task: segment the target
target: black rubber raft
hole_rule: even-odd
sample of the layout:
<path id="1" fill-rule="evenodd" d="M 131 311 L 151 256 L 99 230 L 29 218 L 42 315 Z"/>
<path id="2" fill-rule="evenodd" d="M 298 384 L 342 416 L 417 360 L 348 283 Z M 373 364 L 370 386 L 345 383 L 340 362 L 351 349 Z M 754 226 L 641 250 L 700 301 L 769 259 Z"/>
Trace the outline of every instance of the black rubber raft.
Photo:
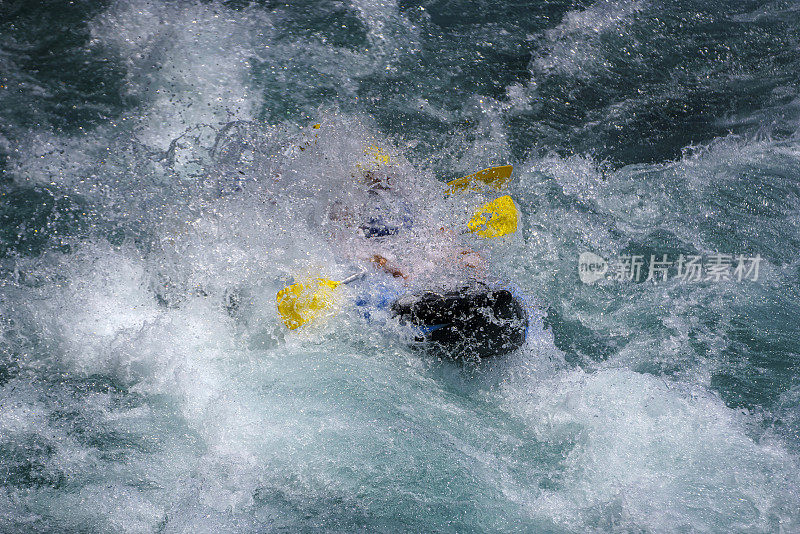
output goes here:
<path id="1" fill-rule="evenodd" d="M 469 286 L 456 291 L 442 293 L 429 291 L 404 296 L 392 304 L 391 310 L 401 323 L 412 326 L 418 333 L 416 340 L 426 348 L 456 359 L 466 359 L 483 358 L 507 354 L 519 348 L 525 341 L 528 324 L 528 317 L 525 306 L 507 289 L 491 289 L 484 286 Z"/>

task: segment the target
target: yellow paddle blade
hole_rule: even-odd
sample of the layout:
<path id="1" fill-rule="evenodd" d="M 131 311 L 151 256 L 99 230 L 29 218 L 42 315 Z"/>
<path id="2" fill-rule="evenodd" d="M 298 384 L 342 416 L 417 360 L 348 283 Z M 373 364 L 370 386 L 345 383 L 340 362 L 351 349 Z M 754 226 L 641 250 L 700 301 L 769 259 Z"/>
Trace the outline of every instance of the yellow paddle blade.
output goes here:
<path id="1" fill-rule="evenodd" d="M 279 291 L 276 298 L 278 311 L 284 323 L 288 328 L 293 330 L 313 320 L 335 304 L 333 290 L 341 283 L 323 278 L 318 278 L 308 282 L 294 284 Z"/>
<path id="2" fill-rule="evenodd" d="M 387 152 L 382 148 L 376 145 L 372 145 L 364 149 L 364 153 L 367 158 L 356 163 L 357 175 L 365 176 L 369 173 L 373 173 L 381 170 L 382 167 L 388 167 L 392 165 L 391 159 Z"/>
<path id="3" fill-rule="evenodd" d="M 483 237 L 491 238 L 500 237 L 515 232 L 518 224 L 518 212 L 511 196 L 505 195 L 494 200 L 481 207 L 474 215 L 467 225 L 470 231 L 474 232 Z"/>
<path id="4" fill-rule="evenodd" d="M 463 191 L 469 189 L 478 189 L 482 186 L 488 186 L 499 190 L 506 186 L 509 180 L 513 170 L 513 166 L 507 165 L 485 169 L 464 177 L 447 182 L 449 187 L 447 194 Z"/>
<path id="5" fill-rule="evenodd" d="M 380 165 L 390 165 L 390 156 L 385 153 L 383 149 L 376 145 L 373 145 L 365 149 L 365 154 L 373 157 L 376 162 Z"/>

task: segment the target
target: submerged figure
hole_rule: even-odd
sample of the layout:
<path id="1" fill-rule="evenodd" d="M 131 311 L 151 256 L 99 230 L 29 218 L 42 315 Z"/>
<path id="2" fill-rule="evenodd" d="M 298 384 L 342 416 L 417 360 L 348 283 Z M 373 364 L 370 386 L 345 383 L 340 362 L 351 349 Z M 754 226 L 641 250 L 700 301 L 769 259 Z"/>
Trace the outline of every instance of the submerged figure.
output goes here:
<path id="1" fill-rule="evenodd" d="M 469 359 L 507 353 L 520 347 L 525 339 L 528 322 L 526 309 L 509 290 L 489 285 L 487 265 L 480 254 L 459 242 L 457 234 L 451 229 L 436 225 L 443 221 L 422 216 L 423 211 L 414 207 L 395 187 L 396 176 L 387 169 L 365 171 L 359 180 L 365 191 L 364 201 L 356 208 L 349 208 L 341 203 L 334 205 L 330 213 L 330 220 L 343 223 L 351 235 L 340 244 L 346 248 L 345 254 L 370 264 L 392 278 L 373 276 L 356 284 L 357 297 L 355 303 L 368 320 L 381 322 L 391 317 L 413 328 L 415 342 L 458 359 Z"/>
<path id="2" fill-rule="evenodd" d="M 340 200 L 334 202 L 329 211 L 329 219 L 336 224 L 341 224 L 346 235 L 340 237 L 339 248 L 343 249 L 343 255 L 372 264 L 395 277 L 411 283 L 415 280 L 427 284 L 449 280 L 480 279 L 486 276 L 485 263 L 478 252 L 460 243 L 454 230 L 441 226 L 442 220 L 434 221 L 424 213 L 425 206 L 412 194 L 404 195 L 398 186 L 399 178 L 392 168 L 365 171 L 355 178 L 363 189 L 364 194 L 357 206 L 348 206 Z"/>

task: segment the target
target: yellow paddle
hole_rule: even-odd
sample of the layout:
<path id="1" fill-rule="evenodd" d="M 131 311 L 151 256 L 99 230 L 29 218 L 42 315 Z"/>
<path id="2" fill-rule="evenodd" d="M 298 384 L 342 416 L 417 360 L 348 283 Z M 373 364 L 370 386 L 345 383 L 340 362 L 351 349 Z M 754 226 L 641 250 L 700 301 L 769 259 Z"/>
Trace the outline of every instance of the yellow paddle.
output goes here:
<path id="1" fill-rule="evenodd" d="M 467 176 L 453 180 L 447 183 L 449 187 L 447 194 L 463 191 L 469 189 L 478 189 L 485 185 L 499 190 L 506 186 L 509 180 L 513 170 L 513 166 L 509 165 L 488 168 Z"/>
<path id="2" fill-rule="evenodd" d="M 341 281 L 335 281 L 323 278 L 317 278 L 308 282 L 294 284 L 279 291 L 276 297 L 278 311 L 284 323 L 289 329 L 293 330 L 305 324 L 326 313 L 336 302 L 334 290 L 340 285 L 349 283 L 363 276 L 366 271 L 362 271 Z"/>
<path id="3" fill-rule="evenodd" d="M 518 224 L 518 211 L 511 197 L 506 195 L 484 205 L 477 210 L 468 224 L 469 231 L 475 233 L 481 237 L 492 238 L 500 237 L 516 231 Z M 464 177 L 446 183 L 449 187 L 445 194 L 449 194 L 469 190 L 479 190 L 486 186 L 499 190 L 507 186 L 514 166 L 506 165 L 485 169 Z"/>
<path id="4" fill-rule="evenodd" d="M 505 195 L 483 205 L 474 215 L 467 225 L 470 232 L 475 233 L 481 237 L 492 238 L 500 237 L 515 232 L 518 225 L 518 211 L 514 202 L 510 196 Z"/>

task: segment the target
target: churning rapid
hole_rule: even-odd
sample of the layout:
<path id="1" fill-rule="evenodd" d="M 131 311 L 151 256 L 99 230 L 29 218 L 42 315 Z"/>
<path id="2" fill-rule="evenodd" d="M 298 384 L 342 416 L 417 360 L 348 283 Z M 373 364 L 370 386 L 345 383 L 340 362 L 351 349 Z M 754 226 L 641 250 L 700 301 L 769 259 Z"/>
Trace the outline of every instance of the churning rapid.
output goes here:
<path id="1" fill-rule="evenodd" d="M 800 4 L 793 2 L 423 0 L 200 1 L 92 0 L 42 3 L 10 0 L 0 10 L 0 532 L 792 532 L 800 529 Z M 370 265 L 374 242 L 351 230 L 368 194 L 370 173 L 382 173 L 393 189 L 373 215 L 411 229 L 382 242 L 381 255 L 411 271 L 408 288 L 456 288 L 466 279 L 492 280 L 525 299 L 529 322 L 525 344 L 506 355 L 464 362 L 436 356 L 409 343 L 395 320 L 369 321 L 355 304 L 357 288 L 342 287 L 334 310 L 312 324 L 289 331 L 276 310 L 276 293 L 311 276 L 340 280 Z M 474 208 L 495 198 L 483 191 L 448 196 L 444 183 L 490 166 L 515 166 L 506 190 L 520 211 L 514 233 L 489 240 L 464 231 Z M 478 259 L 471 263 L 440 252 L 450 246 Z"/>

